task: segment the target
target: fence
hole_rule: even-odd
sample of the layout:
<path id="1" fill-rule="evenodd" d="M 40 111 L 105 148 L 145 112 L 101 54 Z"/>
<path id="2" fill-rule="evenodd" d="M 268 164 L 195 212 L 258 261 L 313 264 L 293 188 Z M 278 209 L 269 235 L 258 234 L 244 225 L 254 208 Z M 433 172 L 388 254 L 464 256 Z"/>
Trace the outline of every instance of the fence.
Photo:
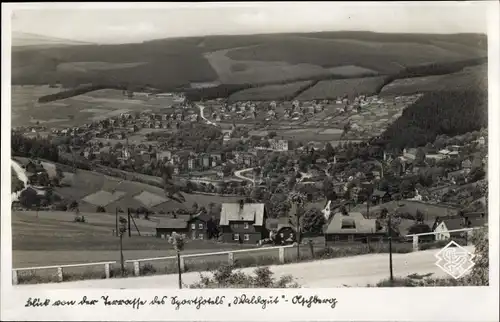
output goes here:
<path id="1" fill-rule="evenodd" d="M 180 263 L 181 271 L 185 271 L 185 259 L 194 258 L 201 258 L 213 256 L 227 255 L 227 261 L 228 265 L 234 265 L 235 261 L 235 254 L 244 253 L 250 253 L 263 252 L 271 250 L 278 250 L 278 255 L 279 263 L 284 265 L 285 261 L 285 249 L 293 247 L 297 247 L 294 245 L 286 245 L 288 246 L 269 247 L 254 249 L 248 249 L 229 251 L 225 251 L 206 253 L 180 255 Z M 141 263 L 148 262 L 170 260 L 175 260 L 178 258 L 175 256 L 166 256 L 168 257 L 146 258 L 142 259 L 126 260 L 125 263 L 132 263 L 134 268 L 134 276 L 140 276 L 140 267 Z"/>
<path id="2" fill-rule="evenodd" d="M 256 249 L 249 249 L 193 254 L 180 255 L 180 266 L 182 271 L 185 271 L 185 260 L 192 258 L 203 258 L 213 256 L 227 256 L 227 263 L 230 265 L 234 265 L 235 261 L 235 254 L 265 253 L 269 251 L 273 252 L 278 251 L 278 260 L 280 264 L 284 264 L 286 261 L 285 250 L 288 249 L 296 248 L 296 245 L 287 245 L 285 246 L 264 247 Z M 63 269 L 71 267 L 79 267 L 104 265 L 105 274 L 106 278 L 110 278 L 110 268 L 112 264 L 116 264 L 116 261 L 111 261 L 107 262 L 89 263 L 82 264 L 60 265 L 39 267 L 21 268 L 12 269 L 13 275 L 13 284 L 18 284 L 18 271 L 31 271 L 51 269 L 56 269 L 59 283 L 63 281 Z M 169 256 L 165 257 L 147 258 L 140 259 L 126 260 L 125 263 L 133 265 L 134 276 L 141 276 L 140 268 L 142 263 L 169 260 L 176 260 L 178 256 Z M 468 228 L 438 232 L 420 233 L 421 234 L 406 235 L 405 237 L 412 237 L 413 241 L 413 251 L 419 251 L 419 236 L 442 234 L 460 232 L 468 232 L 477 229 L 481 229 L 485 227 L 476 227 L 474 228 Z"/>
<path id="3" fill-rule="evenodd" d="M 111 261 L 107 262 L 97 262 L 93 263 L 73 264 L 64 265 L 44 266 L 39 267 L 17 268 L 12 268 L 12 281 L 14 285 L 18 284 L 18 271 L 31 271 L 53 269 L 57 269 L 57 280 L 61 283 L 63 280 L 63 269 L 73 267 L 80 267 L 97 266 L 104 265 L 105 278 L 110 278 L 110 269 L 112 264 L 116 264 L 116 261 Z"/>
<path id="4" fill-rule="evenodd" d="M 410 237 L 412 238 L 413 246 L 413 251 L 418 251 L 419 249 L 419 237 L 421 236 L 438 235 L 442 235 L 451 233 L 464 232 L 468 233 L 478 229 L 484 229 L 484 227 L 475 227 L 473 228 L 466 228 L 453 230 L 433 232 L 424 233 L 407 235 L 404 237 Z"/>

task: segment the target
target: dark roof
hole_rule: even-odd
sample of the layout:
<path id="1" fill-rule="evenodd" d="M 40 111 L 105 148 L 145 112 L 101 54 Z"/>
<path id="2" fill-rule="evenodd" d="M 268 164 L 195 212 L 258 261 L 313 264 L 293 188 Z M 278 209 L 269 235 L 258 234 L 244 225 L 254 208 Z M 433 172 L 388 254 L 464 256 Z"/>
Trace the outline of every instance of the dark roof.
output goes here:
<path id="1" fill-rule="evenodd" d="M 161 219 L 159 223 L 158 222 L 157 230 L 158 228 L 179 229 L 183 229 L 187 228 L 187 226 L 189 218 L 168 218 L 166 219 Z"/>
<path id="2" fill-rule="evenodd" d="M 453 219 L 444 219 L 443 221 L 446 226 L 447 229 L 450 230 L 456 230 L 464 228 L 463 225 L 463 220 L 460 218 L 455 218 Z"/>

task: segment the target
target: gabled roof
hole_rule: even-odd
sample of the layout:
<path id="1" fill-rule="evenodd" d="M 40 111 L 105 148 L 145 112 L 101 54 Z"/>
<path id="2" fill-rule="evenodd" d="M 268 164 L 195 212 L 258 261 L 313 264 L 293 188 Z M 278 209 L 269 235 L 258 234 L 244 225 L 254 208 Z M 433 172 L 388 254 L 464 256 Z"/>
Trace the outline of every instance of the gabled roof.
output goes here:
<path id="1" fill-rule="evenodd" d="M 442 222 L 448 230 L 456 230 L 464 228 L 463 226 L 463 222 L 462 218 L 454 218 L 452 219 L 444 219 Z"/>
<path id="2" fill-rule="evenodd" d="M 220 224 L 222 226 L 228 226 L 230 221 L 249 221 L 254 222 L 254 226 L 264 226 L 264 211 L 265 207 L 263 203 L 245 203 L 241 209 L 239 203 L 223 203 L 221 211 Z"/>
<path id="3" fill-rule="evenodd" d="M 350 212 L 348 216 L 344 216 L 339 212 L 334 215 L 327 227 L 324 234 L 336 234 L 347 233 L 345 234 L 360 233 L 366 234 L 369 233 L 377 233 L 377 228 L 376 219 L 367 219 L 359 212 Z M 349 229 L 342 229 L 342 223 L 344 219 L 355 223 L 355 228 Z"/>

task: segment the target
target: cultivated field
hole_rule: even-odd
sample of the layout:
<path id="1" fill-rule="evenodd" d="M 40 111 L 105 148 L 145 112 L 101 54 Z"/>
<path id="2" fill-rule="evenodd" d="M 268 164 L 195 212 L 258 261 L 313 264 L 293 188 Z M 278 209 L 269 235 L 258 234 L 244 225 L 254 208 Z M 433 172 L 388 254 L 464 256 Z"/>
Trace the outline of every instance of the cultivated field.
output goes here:
<path id="1" fill-rule="evenodd" d="M 444 75 L 411 78 L 405 79 L 399 79 L 388 84 L 382 88 L 380 95 L 384 95 L 388 96 L 393 95 L 410 95 L 416 93 L 444 90 L 455 90 L 466 89 L 476 87 L 483 88 L 487 88 L 487 77 L 488 73 L 487 68 L 487 64 L 476 66 L 468 67 L 461 71 L 456 73 Z"/>
<path id="2" fill-rule="evenodd" d="M 296 99 L 303 101 L 307 101 L 317 99 L 335 99 L 342 96 L 347 95 L 351 98 L 361 95 L 371 95 L 376 94 L 378 90 L 384 83 L 384 77 L 369 77 L 367 78 L 346 79 L 336 80 L 327 80 L 319 82 L 314 86 L 301 93 Z"/>
<path id="3" fill-rule="evenodd" d="M 261 101 L 284 100 L 290 100 L 294 98 L 297 94 L 299 92 L 311 85 L 313 81 L 305 81 L 301 82 L 298 82 L 281 85 L 270 85 L 248 89 L 237 92 L 231 95 L 228 99 L 229 102 L 246 101 Z"/>
<path id="4" fill-rule="evenodd" d="M 256 59 L 249 58 L 245 60 L 233 60 L 226 55 L 232 50 L 225 50 L 206 53 L 204 55 L 218 75 L 220 82 L 228 84 L 255 84 L 271 82 L 277 82 L 289 80 L 292 81 L 296 79 L 328 75 L 332 73 L 320 66 L 308 63 L 292 64 L 282 61 L 278 59 L 273 61 L 260 61 Z M 244 48 L 251 51 L 254 46 Z"/>
<path id="5" fill-rule="evenodd" d="M 37 99 L 42 96 L 59 92 L 61 89 L 50 88 L 47 86 L 12 86 L 12 127 L 34 125 L 37 121 L 42 125 L 50 126 L 52 128 L 61 128 L 71 126 L 77 126 L 129 112 L 157 111 L 174 110 L 168 107 L 172 105 L 172 100 L 169 98 L 155 98 L 147 99 L 139 98 L 129 99 L 123 95 L 122 91 L 106 89 L 92 92 L 70 98 L 42 104 L 37 102 Z"/>

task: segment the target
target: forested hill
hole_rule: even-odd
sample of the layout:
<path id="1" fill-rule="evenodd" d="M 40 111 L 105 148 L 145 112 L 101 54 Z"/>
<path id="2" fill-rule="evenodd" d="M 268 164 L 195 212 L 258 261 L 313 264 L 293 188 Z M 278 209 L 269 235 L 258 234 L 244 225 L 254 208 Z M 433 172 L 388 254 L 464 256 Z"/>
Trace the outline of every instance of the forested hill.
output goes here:
<path id="1" fill-rule="evenodd" d="M 426 93 L 418 100 L 413 104 L 404 110 L 402 116 L 386 129 L 381 138 L 390 148 L 401 149 L 408 147 L 415 147 L 424 145 L 428 142 L 433 142 L 437 135 L 442 134 L 452 136 L 476 130 L 487 126 L 488 120 L 488 110 L 487 89 L 473 88 L 466 90 L 454 90 L 430 92 Z"/>

